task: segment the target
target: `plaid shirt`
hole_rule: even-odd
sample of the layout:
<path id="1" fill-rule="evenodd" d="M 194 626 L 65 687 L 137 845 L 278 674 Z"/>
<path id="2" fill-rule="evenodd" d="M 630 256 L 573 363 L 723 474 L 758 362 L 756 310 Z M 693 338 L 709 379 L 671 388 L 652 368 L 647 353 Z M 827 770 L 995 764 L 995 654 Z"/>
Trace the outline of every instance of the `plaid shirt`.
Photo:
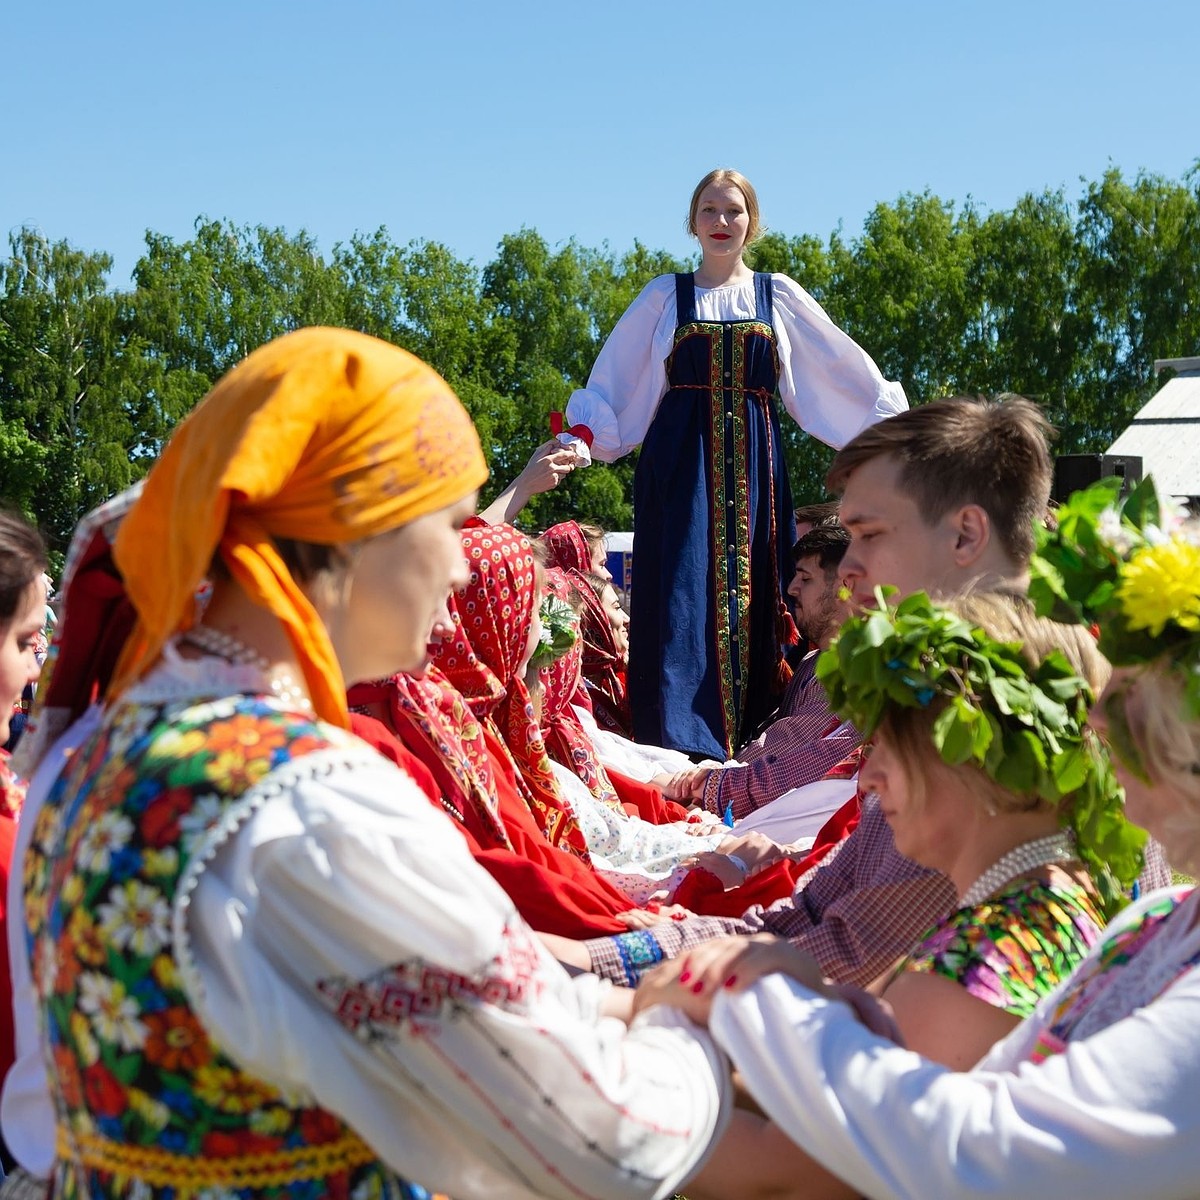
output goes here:
<path id="1" fill-rule="evenodd" d="M 778 716 L 757 739 L 739 750 L 736 758 L 747 766 L 713 769 L 707 776 L 699 806 L 731 823 L 746 817 L 792 789 L 824 778 L 827 772 L 856 748 L 862 739 L 850 723 L 840 722 L 831 712 L 824 687 L 815 677 L 815 666 L 819 651 L 813 651 L 802 661 L 783 695 Z"/>
<path id="2" fill-rule="evenodd" d="M 860 824 L 821 864 L 799 880 L 793 896 L 764 909 L 755 907 L 739 918 L 697 917 L 585 942 L 592 959 L 592 971 L 618 983 L 634 986 L 643 971 L 658 961 L 675 957 L 698 943 L 726 934 L 772 932 L 813 955 L 827 975 L 838 981 L 867 985 L 909 952 L 925 931 L 952 911 L 957 897 L 950 879 L 901 856 L 896 850 L 890 829 L 874 796 L 863 798 Z"/>

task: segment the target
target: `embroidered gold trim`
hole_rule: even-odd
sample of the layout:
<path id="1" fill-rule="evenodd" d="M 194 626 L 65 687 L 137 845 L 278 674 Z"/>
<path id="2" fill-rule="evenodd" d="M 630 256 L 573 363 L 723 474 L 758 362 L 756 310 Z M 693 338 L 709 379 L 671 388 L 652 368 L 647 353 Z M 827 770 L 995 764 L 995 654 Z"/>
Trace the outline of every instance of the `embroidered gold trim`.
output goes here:
<path id="1" fill-rule="evenodd" d="M 170 1151 L 115 1142 L 97 1134 L 75 1133 L 60 1124 L 57 1128 L 57 1153 L 61 1159 L 114 1175 L 135 1176 L 153 1187 L 196 1188 L 259 1188 L 280 1187 L 297 1180 L 320 1179 L 375 1162 L 378 1156 L 354 1133 L 322 1145 L 298 1147 L 271 1153 L 214 1158 L 178 1154 Z"/>

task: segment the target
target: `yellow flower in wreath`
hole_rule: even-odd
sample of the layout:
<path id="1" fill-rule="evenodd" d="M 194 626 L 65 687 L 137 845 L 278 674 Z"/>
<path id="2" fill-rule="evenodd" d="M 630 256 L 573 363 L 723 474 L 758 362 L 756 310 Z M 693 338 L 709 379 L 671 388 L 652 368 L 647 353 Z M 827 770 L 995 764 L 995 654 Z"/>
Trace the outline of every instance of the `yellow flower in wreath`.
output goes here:
<path id="1" fill-rule="evenodd" d="M 1148 545 L 1136 550 L 1122 570 L 1117 594 L 1131 629 L 1145 629 L 1153 636 L 1158 636 L 1168 624 L 1175 624 L 1186 630 L 1200 632 L 1200 547 L 1177 537 L 1157 545 Z"/>

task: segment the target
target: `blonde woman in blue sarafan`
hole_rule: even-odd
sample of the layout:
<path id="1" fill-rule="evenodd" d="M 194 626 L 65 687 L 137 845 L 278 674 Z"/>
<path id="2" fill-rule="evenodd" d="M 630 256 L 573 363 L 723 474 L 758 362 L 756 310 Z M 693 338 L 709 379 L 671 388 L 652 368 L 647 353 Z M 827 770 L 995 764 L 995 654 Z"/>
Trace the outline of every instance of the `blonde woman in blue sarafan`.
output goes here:
<path id="1" fill-rule="evenodd" d="M 779 646 L 792 636 L 786 597 L 794 529 L 777 404 L 809 434 L 838 449 L 871 423 L 908 407 L 902 387 L 884 379 L 872 358 L 836 325 L 804 288 L 783 274 L 754 273 L 743 255 L 761 232 L 758 199 L 749 181 L 735 170 L 709 171 L 692 194 L 686 227 L 701 245 L 701 264 L 695 272 L 660 276 L 648 284 L 615 326 L 594 365 L 586 387 L 572 394 L 565 412 L 570 428 L 559 436 L 575 446 L 581 466 L 595 458 L 610 463 L 641 446 L 634 486 L 634 534 L 629 688 L 634 740 L 723 761 L 750 737 L 773 709 L 786 678 Z"/>
<path id="2" fill-rule="evenodd" d="M 748 964 L 697 995 L 686 985 L 661 985 L 660 994 L 709 1026 L 771 1122 L 752 1136 L 780 1147 L 783 1136 L 860 1195 L 875 1197 L 1062 1197 L 1173 1200 L 1195 1197 L 1200 1176 L 1200 893 L 1188 885 L 1151 893 L 1122 910 L 1071 976 L 970 1072 L 958 1074 L 892 1043 L 877 1012 L 865 1023 L 812 971 L 801 980 Z M 1114 480 L 1079 494 L 1059 511 L 1057 531 L 1040 531 L 1031 589 L 1040 610 L 1099 626 L 1100 648 L 1117 668 L 1089 718 L 1112 748 L 1129 815 L 1165 845 L 1177 870 L 1200 874 L 1200 525 L 1176 522 L 1161 510 L 1151 484 L 1142 485 L 1119 507 Z M 772 1195 L 837 1195 L 828 1178 L 795 1176 L 795 1186 L 771 1191 Z M 709 1196 L 702 1177 L 687 1188 L 690 1196 Z M 739 1197 L 767 1194 L 752 1187 L 739 1189 Z M 970 742 L 969 727 L 952 735 Z"/>

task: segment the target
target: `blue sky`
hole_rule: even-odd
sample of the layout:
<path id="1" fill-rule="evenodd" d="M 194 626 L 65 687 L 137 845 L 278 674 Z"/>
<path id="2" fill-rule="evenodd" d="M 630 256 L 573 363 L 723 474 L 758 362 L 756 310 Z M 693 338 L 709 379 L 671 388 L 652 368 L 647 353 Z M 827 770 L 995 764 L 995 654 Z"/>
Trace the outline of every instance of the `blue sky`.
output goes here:
<path id="1" fill-rule="evenodd" d="M 629 249 L 635 240 L 684 255 L 690 246 L 681 224 L 694 181 L 714 165 L 735 166 L 757 185 L 767 225 L 786 234 L 858 232 L 872 205 L 914 190 L 1003 210 L 1024 192 L 1062 186 L 1073 199 L 1110 165 L 1180 178 L 1200 156 L 1200 96 L 1191 59 L 1200 36 L 1200 6 L 1195 0 L 947 2 L 671 2 L 652 0 L 576 3 L 366 0 L 209 0 L 204 4 L 113 0 L 108 4 L 27 0 L 9 5 L 0 25 L 0 102 L 5 115 L 0 176 L 0 232 L 31 224 L 49 237 L 114 254 L 113 284 L 126 284 L 147 228 L 186 239 L 197 215 L 311 231 L 324 248 L 384 224 L 394 240 L 434 239 L 482 265 L 503 234 L 532 226 L 550 241 Z"/>

